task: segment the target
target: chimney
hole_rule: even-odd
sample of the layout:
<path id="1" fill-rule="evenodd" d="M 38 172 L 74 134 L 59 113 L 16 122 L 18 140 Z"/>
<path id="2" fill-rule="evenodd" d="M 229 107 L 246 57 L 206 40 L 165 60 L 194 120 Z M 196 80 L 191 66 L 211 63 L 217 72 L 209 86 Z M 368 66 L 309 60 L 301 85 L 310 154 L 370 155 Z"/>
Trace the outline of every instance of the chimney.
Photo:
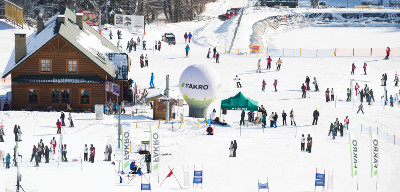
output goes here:
<path id="1" fill-rule="evenodd" d="M 24 32 L 16 32 L 15 35 L 15 63 L 17 63 L 23 58 L 26 56 L 26 50 L 27 52 L 26 43 L 26 33 Z"/>
<path id="2" fill-rule="evenodd" d="M 76 24 L 80 27 L 78 28 L 83 29 L 83 21 L 84 23 L 83 18 L 83 13 L 76 13 Z"/>
<path id="3" fill-rule="evenodd" d="M 65 23 L 65 15 L 58 15 L 57 18 L 57 24 L 60 23 Z"/>
<path id="4" fill-rule="evenodd" d="M 39 16 L 37 20 L 37 34 L 41 32 L 43 30 L 44 26 L 44 21 L 42 16 Z"/>

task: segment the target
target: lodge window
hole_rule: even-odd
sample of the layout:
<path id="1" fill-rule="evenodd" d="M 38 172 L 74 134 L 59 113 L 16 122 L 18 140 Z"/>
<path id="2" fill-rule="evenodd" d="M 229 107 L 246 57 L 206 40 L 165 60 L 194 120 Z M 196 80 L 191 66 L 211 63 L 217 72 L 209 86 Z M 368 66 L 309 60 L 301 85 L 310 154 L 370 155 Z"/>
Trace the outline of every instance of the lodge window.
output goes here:
<path id="1" fill-rule="evenodd" d="M 51 102 L 54 103 L 59 103 L 59 89 L 51 89 Z"/>
<path id="2" fill-rule="evenodd" d="M 38 104 L 38 90 L 36 89 L 29 89 L 29 93 L 27 94 L 29 94 L 29 98 L 28 101 L 29 99 L 29 104 Z"/>
<path id="3" fill-rule="evenodd" d="M 90 89 L 81 89 L 80 94 L 80 104 L 90 104 Z"/>
<path id="4" fill-rule="evenodd" d="M 61 89 L 61 103 L 69 103 L 69 92 L 70 94 L 69 90 L 70 89 Z"/>
<path id="5" fill-rule="evenodd" d="M 77 73 L 78 69 L 78 61 L 76 60 L 67 60 L 67 73 Z"/>
<path id="6" fill-rule="evenodd" d="M 41 68 L 41 72 L 51 72 L 51 60 L 47 59 L 42 59 L 40 60 Z"/>

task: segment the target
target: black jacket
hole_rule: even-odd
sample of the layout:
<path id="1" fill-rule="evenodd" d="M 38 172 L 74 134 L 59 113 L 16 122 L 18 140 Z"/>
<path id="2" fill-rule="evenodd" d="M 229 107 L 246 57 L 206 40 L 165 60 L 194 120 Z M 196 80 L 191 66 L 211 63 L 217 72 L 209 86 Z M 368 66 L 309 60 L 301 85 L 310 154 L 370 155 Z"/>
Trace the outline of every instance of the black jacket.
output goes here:
<path id="1" fill-rule="evenodd" d="M 282 118 L 285 119 L 286 119 L 287 115 L 286 113 L 282 113 Z"/>
<path id="2" fill-rule="evenodd" d="M 145 157 L 145 162 L 151 162 L 151 154 L 147 154 Z"/>
<path id="3" fill-rule="evenodd" d="M 318 118 L 319 117 L 319 113 L 316 109 L 313 113 L 313 117 L 316 118 Z"/>
<path id="4" fill-rule="evenodd" d="M 245 112 L 243 110 L 241 114 L 241 119 L 244 119 L 245 117 Z"/>

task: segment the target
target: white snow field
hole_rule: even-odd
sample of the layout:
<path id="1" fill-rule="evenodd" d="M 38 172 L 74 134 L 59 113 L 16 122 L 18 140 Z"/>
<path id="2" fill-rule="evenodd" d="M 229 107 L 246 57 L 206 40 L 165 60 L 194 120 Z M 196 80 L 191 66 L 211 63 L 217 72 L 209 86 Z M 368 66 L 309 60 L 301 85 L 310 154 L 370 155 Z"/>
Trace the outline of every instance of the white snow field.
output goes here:
<path id="1" fill-rule="evenodd" d="M 133 152 L 137 151 L 141 141 L 150 140 L 149 125 L 160 137 L 160 161 L 160 168 L 143 178 L 144 184 L 150 176 L 152 191 L 205 191 L 209 192 L 224 191 L 238 192 L 257 191 L 257 179 L 264 183 L 268 177 L 270 191 L 289 192 L 314 192 L 315 170 L 333 172 L 333 188 L 327 191 L 348 192 L 357 191 L 370 191 L 395 192 L 400 190 L 398 179 L 400 175 L 400 131 L 398 127 L 400 120 L 400 106 L 384 106 L 381 97 L 384 92 L 380 79 L 383 72 L 388 74 L 388 95 L 399 93 L 399 87 L 394 87 L 394 74 L 400 70 L 400 57 L 393 57 L 388 60 L 378 57 L 335 57 L 313 58 L 284 57 L 281 71 L 275 71 L 277 57 L 272 57 L 272 70 L 266 70 L 266 54 L 223 54 L 223 48 L 217 48 L 222 53 L 219 65 L 212 59 L 206 59 L 207 49 L 229 41 L 233 36 L 231 21 L 223 22 L 214 18 L 206 21 L 165 24 L 152 24 L 145 30 L 148 49 L 167 32 L 173 32 L 176 36 L 177 45 L 162 44 L 161 51 L 147 50 L 130 53 L 133 68 L 129 75 L 142 89 L 149 86 L 151 71 L 155 74 L 155 87 L 165 88 L 165 76 L 169 74 L 172 91 L 179 92 L 178 81 L 183 70 L 194 63 L 208 65 L 216 70 L 221 80 L 221 87 L 216 99 L 208 109 L 209 114 L 215 108 L 219 116 L 220 101 L 235 95 L 239 92 L 265 106 L 269 116 L 273 112 L 279 112 L 278 128 L 267 127 L 263 130 L 260 126 L 248 125 L 239 129 L 240 111 L 229 111 L 225 118 L 229 126 L 215 126 L 215 135 L 207 137 L 203 120 L 188 117 L 188 106 L 184 107 L 185 118 L 180 129 L 180 119 L 169 123 L 152 121 L 152 112 L 148 106 L 141 106 L 136 108 L 144 112 L 134 116 L 121 115 L 122 126 L 130 128 Z M 20 168 L 22 179 L 21 183 L 25 191 L 52 192 L 57 191 L 105 191 L 140 191 L 140 177 L 133 178 L 130 183 L 119 184 L 118 168 L 121 152 L 117 147 L 117 124 L 119 118 L 115 115 L 105 116 L 103 120 L 95 120 L 95 113 L 73 113 L 75 128 L 64 127 L 64 142 L 68 149 L 67 155 L 69 162 L 58 162 L 58 145 L 54 158 L 49 164 L 41 163 L 39 167 L 34 167 L 30 160 L 33 145 L 37 145 L 41 138 L 47 146 L 53 136 L 59 141 L 55 123 L 61 112 L 0 111 L 0 121 L 5 127 L 5 142 L 0 144 L 0 150 L 11 155 L 14 142 L 13 128 L 16 123 L 22 128 L 22 140 L 19 144 L 19 152 L 23 156 Z M 306 47 L 310 49 L 344 47 L 374 47 L 399 46 L 399 27 L 381 28 L 301 28 L 295 27 L 269 35 L 276 48 L 291 48 Z M 351 178 L 349 134 L 333 139 L 328 136 L 329 125 L 338 118 L 341 123 L 347 115 L 350 119 L 350 130 L 352 138 L 357 138 L 359 143 L 358 160 L 359 177 Z M 356 113 L 360 101 L 346 102 L 346 90 L 350 85 L 351 78 L 363 88 L 366 84 L 374 90 L 375 101 L 370 106 L 364 102 L 364 114 Z M 2 44 L 0 48 L 0 73 L 4 69 L 14 46 L 14 29 L 0 20 L 0 36 Z M 371 140 L 365 131 L 370 128 L 379 128 L 379 178 L 371 176 Z M 17 169 L 0 167 L 0 191 L 15 191 Z M 307 76 L 317 78 L 320 92 L 310 91 L 306 99 L 301 98 L 301 86 Z M 84 144 L 94 144 L 96 151 L 95 163 L 81 162 Z M 313 141 L 312 153 L 300 152 L 300 134 L 311 134 Z M 183 187 L 183 168 L 190 170 L 189 187 L 180 188 L 173 175 L 160 184 L 169 172 L 170 167 Z M 194 164 L 198 170 L 204 168 L 204 186 L 192 186 Z M 185 58 L 183 33 L 191 31 L 194 35 L 189 57 Z M 116 154 L 112 159 L 117 165 L 104 161 L 104 148 L 107 143 L 111 143 Z M 282 111 L 289 113 L 293 108 L 297 126 L 291 126 L 289 116 L 287 126 L 282 126 Z M 325 103 L 324 90 L 334 88 L 337 102 Z M 238 141 L 237 158 L 229 157 L 229 145 L 232 140 Z M 140 68 L 138 56 L 142 53 L 149 56 L 149 68 Z M 239 34 L 238 41 L 248 45 L 251 27 Z M 233 1 L 237 7 L 242 1 L 218 0 L 218 7 L 229 7 Z M 146 171 L 142 156 L 132 152 L 131 157 Z M 318 125 L 312 126 L 312 113 L 316 108 L 320 113 Z M 128 40 L 135 37 L 122 30 L 123 36 L 121 45 L 124 49 Z M 1 84 L 1 95 L 11 90 L 9 80 Z M 242 79 L 243 88 L 237 89 L 233 81 L 236 74 Z M 262 59 L 262 73 L 255 73 L 258 59 Z M 364 61 L 368 63 L 367 75 L 362 75 L 362 65 Z M 353 61 L 357 67 L 355 76 L 349 75 Z M 255 12 L 253 22 L 266 18 Z M 266 92 L 260 91 L 263 78 L 267 83 Z M 325 41 L 310 36 L 322 37 L 321 33 L 330 38 Z M 274 79 L 278 80 L 277 93 L 272 85 Z M 391 138 L 394 134 L 397 139 L 395 146 Z M 215 15 L 207 10 L 204 15 Z M 108 32 L 104 31 L 103 35 L 108 38 Z M 113 33 L 118 30 L 112 27 Z"/>

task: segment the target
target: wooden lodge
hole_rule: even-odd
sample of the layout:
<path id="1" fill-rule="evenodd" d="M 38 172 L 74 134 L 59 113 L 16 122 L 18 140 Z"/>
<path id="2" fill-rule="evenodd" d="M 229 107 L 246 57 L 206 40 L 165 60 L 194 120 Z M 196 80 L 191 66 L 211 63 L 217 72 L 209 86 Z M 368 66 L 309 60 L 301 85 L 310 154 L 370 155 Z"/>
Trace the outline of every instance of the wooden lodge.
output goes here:
<path id="1" fill-rule="evenodd" d="M 43 19 L 39 19 L 37 33 L 30 35 L 27 40 L 25 33 L 15 33 L 15 48 L 2 77 L 4 78 L 10 74 L 12 81 L 11 87 L 12 97 L 11 107 L 15 110 L 65 110 L 69 103 L 73 111 L 80 111 L 93 110 L 94 104 L 104 104 L 109 100 L 117 100 L 117 93 L 119 93 L 119 102 L 122 101 L 124 88 L 126 89 L 128 77 L 127 76 L 129 69 L 129 58 L 110 42 L 102 36 L 94 29 L 85 23 L 82 18 L 82 14 L 76 14 L 66 8 L 58 14 L 54 16 L 44 24 Z M 115 54 L 122 57 L 125 65 L 117 66 L 111 61 Z M 118 88 L 108 89 L 104 87 L 112 84 Z"/>

